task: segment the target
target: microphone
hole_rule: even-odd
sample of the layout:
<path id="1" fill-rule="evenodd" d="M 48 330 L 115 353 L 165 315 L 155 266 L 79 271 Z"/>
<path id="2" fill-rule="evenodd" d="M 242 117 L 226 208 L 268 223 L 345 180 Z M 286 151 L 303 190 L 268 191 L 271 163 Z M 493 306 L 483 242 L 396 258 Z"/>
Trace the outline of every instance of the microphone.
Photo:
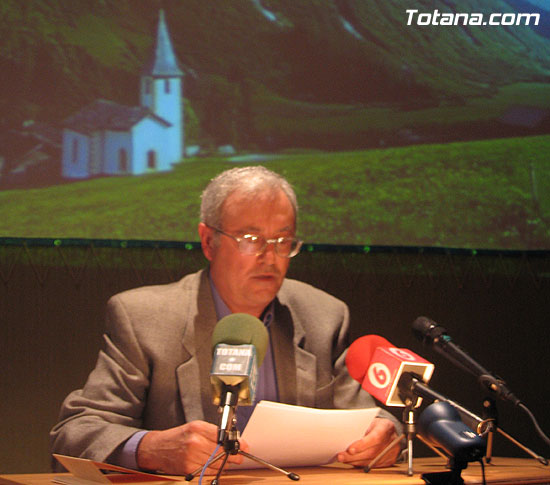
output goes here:
<path id="1" fill-rule="evenodd" d="M 404 401 L 407 399 L 411 399 L 415 396 L 419 396 L 431 402 L 437 401 L 446 402 L 456 409 L 459 414 L 461 419 L 470 429 L 475 430 L 480 435 L 485 434 L 488 429 L 493 426 L 491 422 L 483 419 L 461 405 L 436 391 L 420 380 L 415 375 L 408 373 L 404 373 L 401 377 L 398 383 L 398 387 Z"/>
<path id="2" fill-rule="evenodd" d="M 384 338 L 376 335 L 366 335 L 354 341 L 348 350 L 345 361 L 350 376 L 360 383 L 362 387 L 374 397 L 385 405 L 402 407 L 412 404 L 416 407 L 420 406 L 422 400 L 417 396 L 407 401 L 407 396 L 400 392 L 399 385 L 402 375 L 411 374 L 427 383 L 434 372 L 434 365 L 408 349 L 397 348 Z"/>
<path id="3" fill-rule="evenodd" d="M 445 328 L 426 317 L 421 316 L 416 319 L 412 325 L 414 335 L 425 344 L 428 344 L 458 367 L 477 377 L 480 384 L 492 393 L 503 400 L 510 401 L 516 406 L 522 402 L 507 388 L 506 383 L 501 379 L 495 376 L 472 358 L 468 354 L 452 341 Z"/>
<path id="4" fill-rule="evenodd" d="M 409 457 L 408 470 L 409 477 L 413 475 L 412 458 L 412 441 L 416 432 L 413 408 L 420 406 L 422 398 L 448 401 L 445 397 L 429 388 L 426 384 L 432 376 L 434 365 L 409 350 L 396 348 L 384 338 L 374 335 L 367 335 L 353 342 L 346 355 L 346 364 L 349 373 L 355 380 L 359 381 L 364 389 L 385 405 L 406 407 L 403 420 L 406 425 Z M 486 448 L 485 441 L 463 423 L 454 405 L 473 423 L 480 427 L 482 419 L 457 404 L 450 401 L 431 404 L 425 411 L 424 426 L 420 433 L 428 445 L 443 448 L 463 469 L 465 461 L 484 454 Z M 379 458 L 377 456 L 365 470 L 367 471 Z M 431 406 L 443 404 L 443 410 L 438 406 Z M 454 482 L 436 482 L 440 483 L 456 483 Z"/>
<path id="5" fill-rule="evenodd" d="M 409 365 L 405 364 L 403 370 L 400 374 L 396 373 L 394 379 L 397 383 L 397 395 L 400 403 L 387 405 L 403 406 L 420 398 L 415 407 L 421 404 L 421 399 L 425 399 L 430 402 L 439 401 L 444 401 L 450 404 L 459 412 L 462 419 L 471 429 L 477 429 L 479 434 L 483 434 L 491 423 L 478 416 L 461 405 L 429 387 L 427 383 L 431 377 L 434 367 L 430 363 L 425 371 L 426 375 L 422 376 L 410 371 Z M 393 348 L 392 344 L 384 338 L 376 335 L 367 335 L 356 340 L 350 347 L 346 356 L 346 363 L 350 376 L 363 385 L 361 386 L 377 399 L 385 404 L 389 400 L 384 398 L 384 393 L 373 387 L 367 375 L 373 359 L 375 350 L 380 347 Z M 392 401 L 396 400 L 394 391 Z M 399 349 L 402 356 L 404 349 Z"/>
<path id="6" fill-rule="evenodd" d="M 251 405 L 254 401 L 258 369 L 262 363 L 268 346 L 268 332 L 263 323 L 254 316 L 241 313 L 235 313 L 222 318 L 215 327 L 212 336 L 212 345 L 213 353 L 210 377 L 213 393 L 213 403 L 219 406 L 221 413 L 218 443 L 223 443 L 227 434 L 231 429 L 234 420 L 235 408 L 238 404 Z"/>
<path id="7" fill-rule="evenodd" d="M 472 461 L 478 461 L 485 455 L 486 449 L 486 442 L 463 423 L 457 410 L 449 403 L 442 401 L 431 404 L 421 413 L 417 424 L 419 433 L 427 442 L 433 446 L 441 448 L 451 457 L 459 468 L 465 468 L 465 464 Z"/>

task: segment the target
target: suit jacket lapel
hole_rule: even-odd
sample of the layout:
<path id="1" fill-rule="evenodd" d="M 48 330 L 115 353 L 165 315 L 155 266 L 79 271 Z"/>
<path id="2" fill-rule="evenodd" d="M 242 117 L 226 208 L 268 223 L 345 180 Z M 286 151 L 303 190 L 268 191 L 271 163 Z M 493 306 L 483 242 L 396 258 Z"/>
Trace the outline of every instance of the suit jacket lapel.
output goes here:
<path id="1" fill-rule="evenodd" d="M 316 356 L 304 350 L 305 338 L 305 331 L 297 318 L 293 320 L 288 307 L 276 299 L 275 316 L 271 331 L 271 337 L 280 401 L 284 403 L 311 406 L 315 406 L 316 372 Z"/>
<path id="2" fill-rule="evenodd" d="M 211 351 L 211 338 L 212 332 L 217 322 L 216 314 L 206 270 L 202 270 L 197 276 L 196 291 L 196 297 L 191 297 L 187 307 L 187 313 L 184 317 L 186 324 L 182 340 L 182 345 L 185 357 L 184 361 L 176 370 L 177 377 L 181 400 L 187 422 L 194 420 L 204 420 L 215 424 L 218 420 L 217 407 L 212 404 L 212 395 L 210 381 L 210 371 L 212 362 Z"/>

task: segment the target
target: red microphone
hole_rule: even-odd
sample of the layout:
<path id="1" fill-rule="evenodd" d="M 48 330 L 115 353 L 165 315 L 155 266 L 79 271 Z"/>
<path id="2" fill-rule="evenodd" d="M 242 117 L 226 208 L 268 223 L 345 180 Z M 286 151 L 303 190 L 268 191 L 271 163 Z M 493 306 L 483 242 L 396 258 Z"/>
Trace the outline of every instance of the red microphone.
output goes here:
<path id="1" fill-rule="evenodd" d="M 346 364 L 348 371 L 352 378 L 361 383 L 361 387 L 386 406 L 406 406 L 400 397 L 398 385 L 401 376 L 405 373 L 413 374 L 419 379 L 426 383 L 430 380 L 434 370 L 434 365 L 408 349 L 397 348 L 384 338 L 377 335 L 366 335 L 354 341 L 346 353 Z M 420 397 L 414 407 L 418 407 L 421 403 Z"/>

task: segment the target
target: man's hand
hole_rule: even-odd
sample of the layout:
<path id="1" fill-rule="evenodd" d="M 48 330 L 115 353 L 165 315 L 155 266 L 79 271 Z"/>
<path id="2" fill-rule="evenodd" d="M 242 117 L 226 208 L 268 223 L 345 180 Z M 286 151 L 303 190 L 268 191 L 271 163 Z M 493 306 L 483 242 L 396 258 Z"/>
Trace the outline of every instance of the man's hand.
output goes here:
<path id="1" fill-rule="evenodd" d="M 385 448 L 397 437 L 397 435 L 394 424 L 391 420 L 384 418 L 375 418 L 363 438 L 351 444 L 345 451 L 338 454 L 338 461 L 344 463 L 360 467 L 366 466 Z M 399 455 L 401 449 L 399 441 L 375 464 L 375 467 L 380 467 L 391 466 L 396 460 Z"/>
<path id="2" fill-rule="evenodd" d="M 157 471 L 167 474 L 178 475 L 185 475 L 194 471 L 204 465 L 213 452 L 217 445 L 218 427 L 212 424 L 202 421 L 193 421 L 177 427 L 161 431 L 150 431 L 142 438 L 137 451 L 137 464 L 141 469 Z M 228 463 L 241 463 L 243 459 L 242 455 L 229 455 Z M 212 473 L 219 468 L 223 460 L 220 460 L 208 468 L 208 472 Z M 244 441 L 240 441 L 240 448 L 248 452 L 248 446 Z"/>

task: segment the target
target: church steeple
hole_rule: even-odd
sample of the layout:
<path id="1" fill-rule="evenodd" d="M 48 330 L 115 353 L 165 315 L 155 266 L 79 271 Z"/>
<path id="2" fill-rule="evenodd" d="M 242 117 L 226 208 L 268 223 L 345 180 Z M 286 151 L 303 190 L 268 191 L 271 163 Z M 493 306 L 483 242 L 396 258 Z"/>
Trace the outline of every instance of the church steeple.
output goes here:
<path id="1" fill-rule="evenodd" d="M 170 160 L 179 161 L 183 156 L 184 125 L 183 112 L 182 79 L 184 74 L 179 65 L 169 34 L 163 10 L 160 10 L 156 38 L 151 58 L 145 65 L 141 75 L 141 105 L 149 109 L 158 116 L 170 124 L 168 130 L 170 134 L 166 149 L 170 152 Z"/>
<path id="2" fill-rule="evenodd" d="M 182 77 L 183 73 L 180 67 L 172 45 L 165 19 L 164 10 L 160 10 L 156 37 L 155 48 L 149 61 L 144 67 L 142 75 L 148 75 L 152 77 Z"/>

